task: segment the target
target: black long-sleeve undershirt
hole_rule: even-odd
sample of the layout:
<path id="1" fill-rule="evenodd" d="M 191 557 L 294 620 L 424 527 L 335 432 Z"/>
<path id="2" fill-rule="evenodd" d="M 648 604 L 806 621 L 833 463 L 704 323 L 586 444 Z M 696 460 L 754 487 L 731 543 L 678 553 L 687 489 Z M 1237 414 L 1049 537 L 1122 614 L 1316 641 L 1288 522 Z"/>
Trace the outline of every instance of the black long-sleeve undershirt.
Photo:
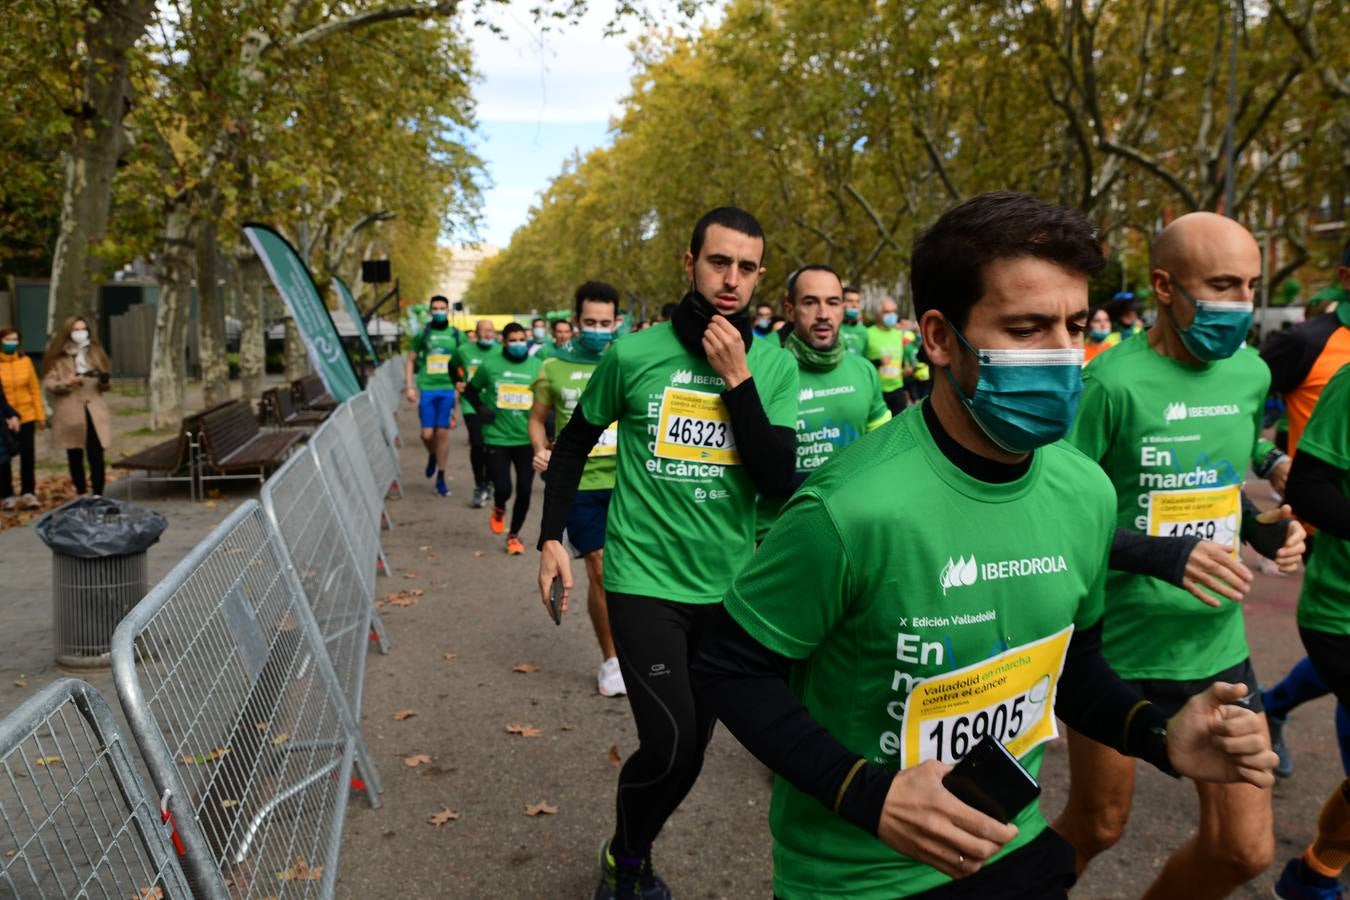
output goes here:
<path id="1" fill-rule="evenodd" d="M 796 434 L 794 428 L 771 425 L 760 399 L 752 377 L 734 387 L 722 392 L 721 397 L 731 420 L 732 429 L 741 463 L 759 494 L 772 497 L 790 497 L 795 485 L 796 447 Z"/>
<path id="2" fill-rule="evenodd" d="M 745 631 L 723 607 L 691 667 L 697 689 L 732 733 L 758 758 L 795 787 L 865 831 L 875 834 L 894 773 L 878 764 L 862 761 L 815 720 L 789 686 L 788 677 L 794 661 L 766 648 Z M 1056 699 L 1056 713 L 1078 732 L 1125 753 L 1143 758 L 1170 773 L 1164 739 L 1160 739 L 1167 719 L 1111 670 L 1101 654 L 1101 623 L 1076 633 L 1070 641 Z M 995 482 L 1013 481 L 1029 468 L 1031 458 L 1009 466 L 976 456 L 945 433 L 928 403 L 924 415 L 937 444 L 952 462 L 978 478 L 982 472 Z"/>
<path id="3" fill-rule="evenodd" d="M 546 541 L 562 539 L 568 515 L 573 504 L 589 453 L 604 432 L 605 427 L 592 425 L 586 418 L 583 411 L 584 396 L 577 404 L 567 424 L 556 436 L 549 462 L 541 524 L 541 532 L 537 548 L 541 550 Z"/>
<path id="4" fill-rule="evenodd" d="M 1294 459 L 1287 482 L 1285 498 L 1297 514 L 1321 531 L 1345 540 L 1350 540 L 1350 500 L 1343 487 L 1346 472 L 1316 456 L 1306 448 L 1301 448 Z"/>

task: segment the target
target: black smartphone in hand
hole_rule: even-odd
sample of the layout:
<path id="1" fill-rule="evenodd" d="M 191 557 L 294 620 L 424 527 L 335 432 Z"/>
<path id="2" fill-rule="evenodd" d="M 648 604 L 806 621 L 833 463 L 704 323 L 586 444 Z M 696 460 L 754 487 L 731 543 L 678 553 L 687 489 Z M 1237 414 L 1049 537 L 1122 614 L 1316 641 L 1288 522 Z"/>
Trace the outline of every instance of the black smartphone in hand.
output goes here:
<path id="1" fill-rule="evenodd" d="M 549 610 L 556 626 L 561 624 L 561 612 L 564 593 L 564 587 L 560 577 L 555 576 L 551 585 Z"/>
<path id="2" fill-rule="evenodd" d="M 956 765 L 943 779 L 944 787 L 964 803 L 1005 824 L 1009 822 L 1040 796 L 1040 787 L 1037 781 L 1001 743 L 989 735 L 985 735 Z"/>

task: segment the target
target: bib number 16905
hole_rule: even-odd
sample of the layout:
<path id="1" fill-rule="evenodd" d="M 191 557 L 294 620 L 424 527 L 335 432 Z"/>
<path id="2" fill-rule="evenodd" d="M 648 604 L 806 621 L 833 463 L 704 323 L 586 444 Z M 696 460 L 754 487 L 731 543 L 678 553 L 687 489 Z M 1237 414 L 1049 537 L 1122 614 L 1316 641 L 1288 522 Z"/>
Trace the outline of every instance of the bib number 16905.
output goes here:
<path id="1" fill-rule="evenodd" d="M 1022 694 L 993 706 L 971 713 L 923 722 L 923 747 L 922 758 L 938 760 L 945 763 L 955 763 L 965 756 L 986 734 L 1005 744 L 1020 736 L 1030 722 L 1027 694 Z"/>

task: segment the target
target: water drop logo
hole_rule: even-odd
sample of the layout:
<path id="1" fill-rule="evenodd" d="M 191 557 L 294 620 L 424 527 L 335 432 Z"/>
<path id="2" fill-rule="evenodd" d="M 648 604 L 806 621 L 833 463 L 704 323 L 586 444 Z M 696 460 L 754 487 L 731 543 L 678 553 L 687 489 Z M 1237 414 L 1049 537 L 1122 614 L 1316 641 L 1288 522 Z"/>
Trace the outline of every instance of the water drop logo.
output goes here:
<path id="1" fill-rule="evenodd" d="M 955 561 L 950 558 L 941 573 L 940 582 L 945 597 L 948 590 L 959 587 L 970 586 L 978 580 L 978 568 L 976 560 L 973 554 L 970 558 L 958 557 Z"/>

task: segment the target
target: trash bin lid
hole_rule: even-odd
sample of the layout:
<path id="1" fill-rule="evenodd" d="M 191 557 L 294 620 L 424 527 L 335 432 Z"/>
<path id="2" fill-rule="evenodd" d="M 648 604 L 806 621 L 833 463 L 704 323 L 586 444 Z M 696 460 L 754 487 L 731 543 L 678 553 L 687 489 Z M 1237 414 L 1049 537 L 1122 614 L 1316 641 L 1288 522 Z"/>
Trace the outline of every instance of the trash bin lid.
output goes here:
<path id="1" fill-rule="evenodd" d="M 122 501 L 104 497 L 80 497 L 46 513 L 36 522 L 36 531 L 45 544 L 54 551 L 65 555 L 88 559 L 107 558 L 141 553 L 157 542 L 168 524 L 167 519 L 159 513 Z"/>

